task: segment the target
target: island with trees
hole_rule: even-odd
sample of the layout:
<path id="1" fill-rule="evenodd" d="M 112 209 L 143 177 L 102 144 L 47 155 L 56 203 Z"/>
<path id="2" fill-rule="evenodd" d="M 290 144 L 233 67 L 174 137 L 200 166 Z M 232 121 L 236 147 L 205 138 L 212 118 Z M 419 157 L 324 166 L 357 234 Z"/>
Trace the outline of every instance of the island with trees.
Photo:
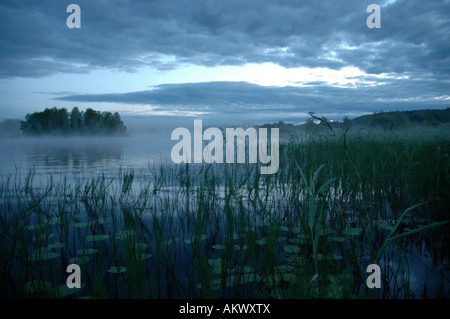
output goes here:
<path id="1" fill-rule="evenodd" d="M 101 112 L 88 108 L 84 112 L 75 107 L 70 112 L 65 108 L 46 108 L 44 111 L 27 114 L 24 121 L 21 121 L 20 128 L 24 135 L 126 135 L 127 129 L 120 117 L 119 113 Z"/>

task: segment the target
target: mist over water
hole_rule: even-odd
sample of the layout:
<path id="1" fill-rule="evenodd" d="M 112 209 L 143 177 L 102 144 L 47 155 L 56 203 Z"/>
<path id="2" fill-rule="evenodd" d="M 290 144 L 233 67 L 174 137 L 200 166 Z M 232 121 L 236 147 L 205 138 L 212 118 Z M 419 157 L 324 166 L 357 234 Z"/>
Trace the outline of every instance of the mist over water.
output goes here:
<path id="1" fill-rule="evenodd" d="M 4 179 L 10 176 L 22 181 L 31 171 L 37 183 L 45 184 L 50 175 L 53 179 L 64 177 L 70 181 L 78 179 L 88 179 L 103 175 L 109 178 L 115 178 L 120 171 L 133 170 L 137 178 L 151 174 L 151 169 L 175 165 L 171 157 L 171 150 L 178 141 L 171 140 L 171 135 L 173 130 L 180 127 L 187 128 L 194 137 L 194 119 L 201 119 L 203 123 L 203 129 L 210 127 L 219 127 L 223 128 L 237 126 L 246 127 L 255 125 L 238 120 L 232 123 L 224 120 L 208 117 L 197 118 L 193 117 L 149 116 L 124 116 L 123 120 L 127 130 L 127 136 L 26 136 L 18 133 L 0 136 L 0 177 Z"/>
<path id="2" fill-rule="evenodd" d="M 58 136 L 40 137 L 28 137 L 24 136 L 11 138 L 0 138 L 0 175 L 6 176 L 19 174 L 24 177 L 32 169 L 37 177 L 48 174 L 70 176 L 80 174 L 88 177 L 102 174 L 109 175 L 115 175 L 119 169 L 130 169 L 139 170 L 162 165 L 171 164 L 170 152 L 175 141 L 171 141 L 170 136 L 173 129 L 181 125 L 188 127 L 189 123 L 192 127 L 193 120 L 178 120 L 151 118 L 133 118 L 125 119 L 125 124 L 128 128 L 128 136 L 74 136 L 62 137 Z"/>
<path id="3" fill-rule="evenodd" d="M 120 181 L 118 177 L 120 173 L 129 170 L 133 171 L 132 191 L 138 193 L 142 182 L 146 183 L 152 179 L 152 170 L 156 168 L 156 174 L 160 166 L 173 166 L 171 155 L 172 148 L 178 141 L 171 141 L 171 134 L 174 129 L 180 127 L 187 128 L 193 135 L 194 123 L 195 118 L 141 117 L 124 118 L 125 124 L 128 128 L 128 136 L 93 137 L 89 136 L 47 137 L 0 137 L 0 182 L 11 176 L 14 181 L 23 181 L 32 170 L 34 174 L 33 185 L 38 187 L 49 185 L 49 177 L 54 181 L 65 177 L 69 184 L 82 180 L 89 183 L 90 179 L 102 176 L 115 182 L 111 190 L 111 194 L 120 194 Z M 411 255 L 407 255 L 410 279 L 409 287 L 414 294 L 420 296 L 423 292 L 425 286 L 429 295 L 439 291 L 441 276 L 447 265 L 439 265 L 435 269 L 427 248 L 413 248 Z M 267 198 L 276 203 L 289 203 L 284 201 L 283 192 L 277 193 L 273 187 L 270 194 Z M 233 125 L 211 120 L 203 119 L 203 129 L 213 126 L 225 128 Z M 401 263 L 396 256 L 394 259 L 381 260 L 382 265 L 386 264 L 395 271 L 399 271 Z M 175 200 L 178 185 L 168 184 L 166 197 Z M 218 198 L 224 198 L 225 192 L 218 183 L 213 190 L 218 192 Z M 150 222 L 152 215 L 144 215 L 144 220 Z M 236 125 L 246 127 L 245 123 L 236 123 Z M 361 258 L 369 256 L 366 251 Z M 173 197 L 169 194 L 173 190 Z M 321 151 L 317 148 L 312 151 Z M 340 200 L 337 196 L 336 203 Z"/>

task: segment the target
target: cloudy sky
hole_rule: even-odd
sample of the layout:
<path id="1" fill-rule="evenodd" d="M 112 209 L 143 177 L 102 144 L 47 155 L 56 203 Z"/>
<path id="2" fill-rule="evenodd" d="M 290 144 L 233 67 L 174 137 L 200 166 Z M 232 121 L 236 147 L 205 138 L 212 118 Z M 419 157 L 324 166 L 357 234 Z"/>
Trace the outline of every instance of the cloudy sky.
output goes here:
<path id="1" fill-rule="evenodd" d="M 123 115 L 178 116 L 260 122 L 283 120 L 293 122 L 304 121 L 310 111 L 336 119 L 381 111 L 449 107 L 450 100 L 450 0 L 319 0 L 85 0 L 0 0 L 0 118 L 22 118 L 28 113 L 55 106 L 71 108 L 76 105 L 81 109 L 89 107 L 104 111 L 118 111 Z M 81 9 L 81 29 L 71 29 L 66 26 L 67 5 L 77 3 Z M 365 22 L 370 15 L 365 8 L 372 3 L 381 6 L 381 28 L 369 29 Z"/>

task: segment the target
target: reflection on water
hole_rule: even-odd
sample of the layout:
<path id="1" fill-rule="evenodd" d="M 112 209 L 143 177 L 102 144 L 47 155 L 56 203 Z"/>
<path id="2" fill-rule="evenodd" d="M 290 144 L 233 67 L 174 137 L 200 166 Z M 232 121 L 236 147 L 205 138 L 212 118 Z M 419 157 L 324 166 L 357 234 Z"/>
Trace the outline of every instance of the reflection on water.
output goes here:
<path id="1" fill-rule="evenodd" d="M 167 163 L 170 158 L 170 135 L 159 133 L 160 134 L 145 135 L 133 137 L 93 137 L 43 138 L 22 138 L 0 139 L 0 175 L 6 176 L 17 174 L 26 175 L 32 168 L 36 175 L 51 174 L 63 175 L 86 174 L 96 175 L 107 172 L 111 172 L 120 168 L 130 168 L 137 169 L 146 168 L 155 164 Z"/>
<path id="2" fill-rule="evenodd" d="M 105 161 L 109 161 L 113 162 L 120 161 L 122 157 L 122 148 L 121 141 L 118 143 L 94 143 L 90 142 L 78 144 L 58 143 L 50 143 L 43 145 L 32 145 L 27 155 L 27 163 L 41 163 L 47 167 L 76 168 L 80 168 L 84 166 L 91 166 L 96 165 L 100 162 Z"/>
<path id="3" fill-rule="evenodd" d="M 46 174 L 59 175 L 65 175 L 69 178 L 98 176 L 100 174 L 110 177 L 116 177 L 120 168 L 131 169 L 138 173 L 132 181 L 133 185 L 131 189 L 135 191 L 134 185 L 145 179 L 150 179 L 147 173 L 139 173 L 149 167 L 170 164 L 170 151 L 175 142 L 170 140 L 170 131 L 128 137 L 68 138 L 28 138 L 0 139 L 0 178 L 6 175 L 14 175 L 19 169 L 23 177 L 30 169 L 34 169 L 36 177 L 43 176 L 45 181 Z M 404 251 L 404 257 L 397 254 L 400 250 L 392 250 L 392 255 L 388 254 L 389 259 L 381 260 L 381 266 L 391 272 L 383 272 L 384 276 L 391 276 L 396 280 L 406 280 L 413 296 L 434 296 L 439 289 L 442 281 L 447 285 L 441 289 L 448 294 L 448 264 L 441 263 L 436 269 L 432 258 L 428 256 L 429 250 L 418 251 L 414 246 L 407 246 Z M 183 184 L 183 174 L 176 176 L 169 174 L 168 178 L 175 177 L 165 187 L 152 185 L 151 193 L 157 198 L 164 192 L 164 198 L 176 202 L 186 194 L 188 207 L 195 207 L 195 202 L 190 203 L 188 190 L 190 183 Z M 275 211 L 284 212 L 292 211 L 283 207 L 290 208 L 291 197 L 285 199 L 286 190 L 289 190 L 289 185 L 280 183 L 272 187 L 266 198 L 266 201 L 277 203 Z M 215 195 L 211 197 L 220 203 L 225 197 L 225 187 L 216 180 L 221 180 L 220 176 L 215 176 L 212 189 Z M 239 194 L 239 187 L 232 191 L 243 207 L 252 207 L 252 202 L 248 201 L 250 197 L 245 192 L 249 189 L 242 189 L 243 194 Z M 391 280 L 392 297 L 404 297 L 406 292 L 397 290 L 397 281 Z M 144 214 L 144 219 L 165 214 L 165 210 L 150 210 L 153 206 L 142 212 L 152 212 L 148 216 Z M 340 189 L 331 189 L 329 200 L 339 201 L 339 197 L 342 193 Z M 204 178 L 203 174 L 193 174 L 198 180 L 199 186 Z M 175 206 L 177 213 L 185 211 L 183 205 Z M 368 250 L 360 250 L 361 256 L 368 256 Z M 353 251 L 345 252 L 349 258 L 353 255 Z M 400 272 L 405 274 L 405 278 L 395 275 Z M 125 210 L 126 206 L 123 201 L 120 207 Z M 295 195 L 302 199 L 301 191 Z M 149 225 L 154 225 L 149 218 Z M 191 181 L 196 185 L 194 177 Z M 207 202 L 204 207 L 209 207 Z M 363 261 L 369 262 L 370 258 Z M 263 183 L 260 188 L 264 189 Z"/>

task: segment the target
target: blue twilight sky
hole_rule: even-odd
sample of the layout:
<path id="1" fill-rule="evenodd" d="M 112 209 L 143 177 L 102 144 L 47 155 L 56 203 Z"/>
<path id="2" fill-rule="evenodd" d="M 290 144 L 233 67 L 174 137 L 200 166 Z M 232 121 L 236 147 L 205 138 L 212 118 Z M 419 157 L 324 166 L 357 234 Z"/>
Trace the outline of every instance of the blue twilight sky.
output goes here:
<path id="1" fill-rule="evenodd" d="M 301 122 L 310 111 L 336 119 L 380 111 L 446 108 L 450 105 L 450 1 L 446 0 L 310 0 L 11 0 L 0 0 L 0 119 L 23 118 L 26 114 L 54 106 L 85 109 L 89 107 L 103 111 L 119 111 L 123 116 L 142 115 L 189 117 L 256 122 L 277 121 Z M 68 29 L 66 7 L 73 2 L 81 7 L 81 29 Z M 369 29 L 365 22 L 370 15 L 365 9 L 372 3 L 381 6 L 381 29 Z"/>

